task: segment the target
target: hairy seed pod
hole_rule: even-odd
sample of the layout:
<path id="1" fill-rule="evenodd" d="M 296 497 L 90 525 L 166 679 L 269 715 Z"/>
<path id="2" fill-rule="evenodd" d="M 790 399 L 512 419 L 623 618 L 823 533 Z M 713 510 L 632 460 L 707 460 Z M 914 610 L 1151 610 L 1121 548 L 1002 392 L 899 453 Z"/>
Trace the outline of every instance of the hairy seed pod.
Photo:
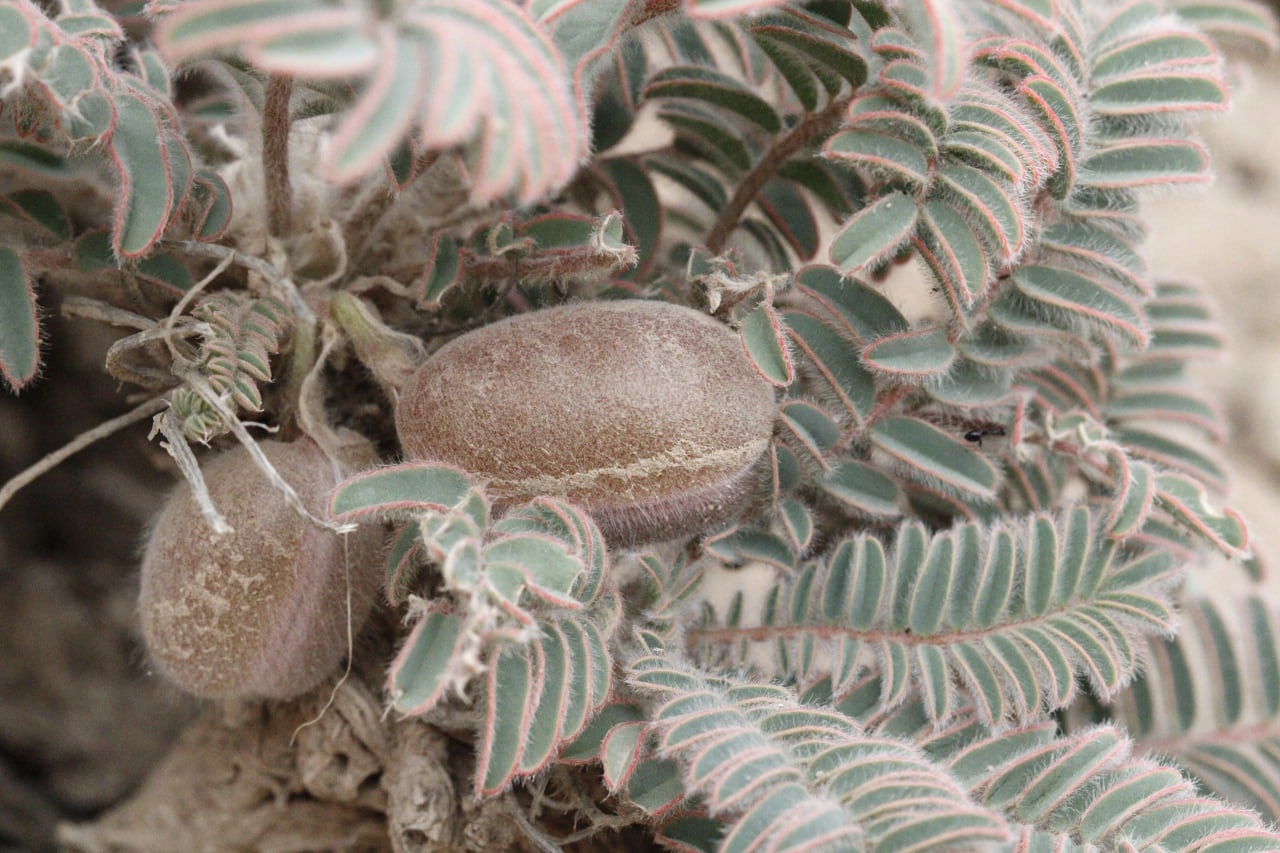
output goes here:
<path id="1" fill-rule="evenodd" d="M 235 531 L 220 536 L 206 523 L 188 485 L 183 484 L 171 497 L 153 525 L 142 562 L 140 612 L 144 640 L 156 668 L 179 687 L 207 698 L 251 697 L 284 699 L 305 692 L 334 670 L 348 648 L 347 606 L 349 577 L 351 630 L 358 630 L 376 594 L 380 578 L 375 559 L 381 536 L 376 527 L 366 526 L 346 537 L 323 529 L 299 515 L 254 464 L 247 450 L 239 446 L 202 466 L 210 496 Z M 326 494 L 337 484 L 337 472 L 314 441 L 260 442 L 262 451 L 313 514 L 321 514 Z"/>
<path id="2" fill-rule="evenodd" d="M 402 446 L 410 458 L 448 462 L 481 479 L 500 507 L 545 494 L 561 496 L 588 509 L 612 544 L 625 545 L 685 536 L 741 510 L 773 431 L 774 393 L 750 361 L 737 334 L 699 311 L 666 303 L 630 300 L 581 303 L 512 317 L 456 338 L 429 358 L 402 390 L 395 419 Z"/>

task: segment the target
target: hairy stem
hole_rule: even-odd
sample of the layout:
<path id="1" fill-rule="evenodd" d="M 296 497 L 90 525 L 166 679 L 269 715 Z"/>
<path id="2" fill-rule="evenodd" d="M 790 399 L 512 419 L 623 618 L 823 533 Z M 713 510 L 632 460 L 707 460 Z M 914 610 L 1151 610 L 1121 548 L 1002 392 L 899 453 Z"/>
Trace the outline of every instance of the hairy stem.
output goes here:
<path id="1" fill-rule="evenodd" d="M 281 75 L 271 75 L 266 86 L 262 122 L 262 160 L 268 229 L 273 236 L 285 236 L 291 231 L 293 204 L 288 161 L 288 139 L 291 121 L 289 108 L 293 84 L 292 78 Z"/>
<path id="2" fill-rule="evenodd" d="M 722 253 L 729 237 L 737 227 L 744 213 L 763 188 L 776 174 L 800 149 L 825 133 L 840 119 L 851 97 L 847 95 L 833 100 L 822 111 L 807 115 L 764 154 L 738 185 L 732 197 L 723 209 L 708 234 L 706 241 L 707 248 L 714 256 Z"/>

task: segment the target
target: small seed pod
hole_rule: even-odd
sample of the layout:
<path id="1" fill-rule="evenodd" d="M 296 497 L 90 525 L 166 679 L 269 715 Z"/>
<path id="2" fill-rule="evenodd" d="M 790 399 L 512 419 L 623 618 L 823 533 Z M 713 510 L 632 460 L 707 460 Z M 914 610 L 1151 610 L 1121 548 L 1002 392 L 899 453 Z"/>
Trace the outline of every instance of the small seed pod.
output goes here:
<path id="1" fill-rule="evenodd" d="M 588 509 L 612 545 L 629 545 L 684 536 L 737 513 L 749 494 L 771 435 L 775 405 L 773 391 L 750 361 L 738 336 L 718 321 L 695 310 L 666 303 L 632 300 L 582 303 L 511 317 L 457 338 L 430 357 L 401 391 L 395 424 L 407 457 L 455 464 L 482 480 L 500 507 L 546 494 L 561 496 Z"/>
<path id="2" fill-rule="evenodd" d="M 352 631 L 358 630 L 378 589 L 379 575 L 374 558 L 381 538 L 377 527 L 367 526 L 345 537 L 319 527 L 296 513 L 241 447 L 218 456 L 202 467 L 211 498 L 235 531 L 219 536 L 205 521 L 188 485 L 182 485 L 170 498 L 151 530 L 141 569 L 140 615 L 144 640 L 156 669 L 184 690 L 208 698 L 254 697 L 283 699 L 305 692 L 334 670 L 348 648 L 347 606 L 349 578 Z M 265 455 L 313 514 L 321 514 L 325 496 L 338 481 L 333 466 L 313 441 L 288 443 L 265 441 L 259 444 Z"/>

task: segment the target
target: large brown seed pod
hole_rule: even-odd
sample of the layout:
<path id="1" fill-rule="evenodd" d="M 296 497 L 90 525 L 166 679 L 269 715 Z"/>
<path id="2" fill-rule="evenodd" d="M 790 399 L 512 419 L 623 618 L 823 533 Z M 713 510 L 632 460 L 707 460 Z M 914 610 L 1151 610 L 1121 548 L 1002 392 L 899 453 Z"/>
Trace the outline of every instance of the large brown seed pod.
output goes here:
<path id="1" fill-rule="evenodd" d="M 586 508 L 612 544 L 635 544 L 687 535 L 739 512 L 771 436 L 775 405 L 773 392 L 749 359 L 737 334 L 699 311 L 662 302 L 627 300 L 573 304 L 509 318 L 456 338 L 430 357 L 401 391 L 395 424 L 407 457 L 455 464 L 480 479 L 500 506 L 547 494 L 561 496 Z"/>
<path id="2" fill-rule="evenodd" d="M 158 671 L 186 691 L 208 698 L 252 697 L 287 698 L 307 691 L 335 669 L 348 647 L 348 577 L 352 631 L 359 629 L 381 582 L 375 556 L 381 537 L 377 527 L 366 526 L 344 537 L 315 525 L 297 513 L 252 461 L 247 450 L 241 447 L 217 456 L 202 467 L 211 498 L 235 531 L 220 536 L 208 526 L 186 483 L 176 490 L 154 523 L 142 563 L 140 605 L 142 631 L 150 657 Z M 321 514 L 325 496 L 338 481 L 332 464 L 313 441 L 260 443 L 261 450 L 313 514 Z"/>

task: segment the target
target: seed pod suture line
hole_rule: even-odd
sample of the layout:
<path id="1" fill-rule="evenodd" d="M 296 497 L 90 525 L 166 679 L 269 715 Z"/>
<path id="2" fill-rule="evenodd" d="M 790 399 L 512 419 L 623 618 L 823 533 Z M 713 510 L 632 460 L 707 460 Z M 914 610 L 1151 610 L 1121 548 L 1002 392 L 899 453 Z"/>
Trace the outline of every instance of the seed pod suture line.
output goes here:
<path id="1" fill-rule="evenodd" d="M 775 395 L 748 357 L 738 335 L 717 320 L 692 309 L 662 302 L 622 300 L 572 304 L 508 318 L 456 338 L 432 355 L 402 389 L 396 416 L 398 434 L 407 457 L 456 464 L 480 480 L 500 508 L 542 495 L 559 495 L 587 509 L 612 545 L 629 545 L 666 540 L 691 534 L 740 513 L 758 478 L 758 468 L 773 430 Z"/>

